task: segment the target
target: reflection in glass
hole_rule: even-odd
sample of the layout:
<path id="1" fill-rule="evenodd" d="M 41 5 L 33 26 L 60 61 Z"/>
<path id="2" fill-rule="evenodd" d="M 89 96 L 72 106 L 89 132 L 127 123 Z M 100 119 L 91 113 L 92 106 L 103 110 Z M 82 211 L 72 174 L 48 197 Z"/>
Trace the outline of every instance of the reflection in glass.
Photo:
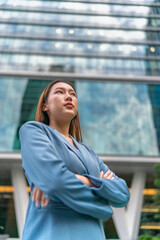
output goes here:
<path id="1" fill-rule="evenodd" d="M 27 39 L 21 39 L 1 38 L 0 41 L 0 50 L 14 50 L 19 51 L 24 50 L 33 51 L 33 55 L 35 50 L 36 51 L 44 51 L 47 55 L 47 51 L 50 55 L 52 53 L 56 53 L 57 48 L 64 53 L 66 52 L 67 53 L 70 47 L 74 48 L 74 54 L 85 53 L 97 53 L 97 55 L 106 54 L 118 54 L 130 56 L 147 56 L 152 55 L 153 52 L 155 52 L 155 47 L 160 54 L 160 46 L 156 45 L 154 47 L 150 45 L 131 44 L 113 43 L 102 43 L 88 42 L 90 43 L 84 42 L 80 42 L 65 41 L 42 40 Z M 92 49 L 93 50 L 88 52 L 88 49 Z"/>
<path id="2" fill-rule="evenodd" d="M 115 154 L 157 155 L 159 152 L 157 144 L 157 138 L 154 125 L 151 101 L 147 86 L 143 84 L 139 84 L 104 83 L 94 82 L 90 83 L 86 82 L 77 82 L 76 85 L 78 93 L 79 101 L 80 116 L 84 139 L 87 144 L 93 147 L 98 154 Z"/>
<path id="3" fill-rule="evenodd" d="M 0 32 L 4 34 L 8 33 L 21 34 L 32 34 L 34 31 L 34 36 L 38 38 L 39 34 L 41 37 L 42 35 L 47 36 L 52 36 L 53 38 L 57 35 L 58 36 L 69 37 L 67 36 L 78 37 L 86 37 L 87 34 L 87 38 L 95 38 L 99 39 L 100 36 L 102 40 L 103 39 L 115 39 L 116 41 L 117 37 L 120 41 L 122 39 L 125 40 L 145 40 L 146 38 L 146 33 L 148 37 L 154 41 L 160 39 L 160 32 L 152 31 L 145 31 L 139 30 L 137 29 L 136 31 L 130 30 L 116 30 L 108 29 L 110 30 L 102 29 L 94 29 L 90 30 L 86 28 L 75 28 L 73 29 L 69 27 L 65 27 L 57 28 L 59 27 L 39 26 L 30 25 L 14 24 L 1 24 L 0 27 Z"/>
<path id="4" fill-rule="evenodd" d="M 115 5 L 109 4 L 95 4 L 91 3 L 69 2 L 61 2 L 41 1 L 14 1 L 14 2 L 10 0 L 11 1 L 1 1 L 1 5 L 4 6 L 8 6 L 27 7 L 38 8 L 43 10 L 44 8 L 49 9 L 51 8 L 57 10 L 59 9 L 64 10 L 77 11 L 90 12 L 99 12 L 103 14 L 115 13 L 119 13 L 120 12 L 125 14 L 126 13 L 135 14 L 133 13 L 140 14 L 148 14 L 150 9 L 150 7 L 148 6 L 143 6 L 125 5 L 125 8 L 124 6 L 113 4 Z"/>
<path id="5" fill-rule="evenodd" d="M 77 23 L 86 23 L 102 24 L 108 26 L 114 26 L 112 25 L 119 26 L 128 26 L 141 27 L 145 27 L 147 24 L 147 18 L 142 18 L 122 17 L 96 16 L 89 15 L 85 14 L 87 15 L 74 15 L 74 22 Z M 66 22 L 73 22 L 73 15 L 71 14 L 59 14 L 45 13 L 41 13 L 33 12 L 35 13 L 30 12 L 8 11 L 4 11 L 0 10 L 0 14 L 2 18 L 14 20 L 18 19 L 21 20 L 27 19 L 31 21 L 52 21 L 62 23 L 64 23 L 64 18 Z M 159 25 L 160 21 L 160 19 L 156 18 L 154 19 L 153 17 L 154 23 L 151 20 L 150 24 L 155 24 Z"/>
<path id="6" fill-rule="evenodd" d="M 93 57 L 92 58 L 86 57 L 80 57 L 54 56 L 37 55 L 23 54 L 17 54 L 11 55 L 13 54 L 4 53 L 6 54 L 0 54 L 0 70 L 19 70 L 32 71 L 36 71 L 57 72 L 57 66 L 60 66 L 59 72 L 69 72 L 65 66 L 69 64 L 72 68 L 72 72 L 77 73 L 84 73 L 88 74 L 88 71 L 93 74 L 97 74 L 97 73 L 110 75 L 108 74 L 121 75 L 123 74 L 128 75 L 140 76 L 151 75 L 159 75 L 160 71 L 159 64 L 160 66 L 160 61 L 155 60 L 135 60 L 129 59 L 107 58 L 103 57 L 99 58 Z M 88 51 L 91 51 L 91 45 L 89 45 Z M 57 44 L 57 49 L 59 49 L 61 45 Z M 98 66 L 102 66 L 99 71 Z M 151 71 L 152 68 L 155 71 Z"/>
<path id="7" fill-rule="evenodd" d="M 131 84 L 96 82 L 82 82 L 76 81 L 75 84 L 77 91 L 79 103 L 79 110 L 84 142 L 93 147 L 98 154 L 103 154 L 152 155 L 156 156 L 159 155 L 160 144 L 159 129 L 157 123 L 159 119 L 156 114 L 155 110 L 157 107 L 158 101 L 151 92 L 150 85 L 142 84 Z M 11 151 L 20 148 L 18 136 L 18 129 L 24 122 L 35 119 L 35 114 L 39 97 L 43 89 L 49 82 L 45 80 L 9 79 L 1 78 L 0 95 L 0 104 L 2 108 L 0 135 L 0 151 Z M 159 85 L 155 85 L 154 87 L 159 93 Z"/>

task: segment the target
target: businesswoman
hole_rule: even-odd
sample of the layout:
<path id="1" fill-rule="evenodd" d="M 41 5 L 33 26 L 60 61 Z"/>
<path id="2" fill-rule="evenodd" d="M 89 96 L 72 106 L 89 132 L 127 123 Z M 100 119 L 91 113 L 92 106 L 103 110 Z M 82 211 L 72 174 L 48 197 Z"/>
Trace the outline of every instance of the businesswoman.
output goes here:
<path id="1" fill-rule="evenodd" d="M 36 121 L 30 121 L 25 123 L 20 129 L 19 133 L 21 145 L 22 162 L 22 166 L 31 188 L 31 193 L 25 223 L 22 240 L 45 240 L 105 240 L 102 221 L 110 218 L 113 212 L 111 206 L 116 207 L 123 207 L 128 203 L 129 197 L 129 193 L 128 188 L 124 180 L 118 177 L 99 159 L 91 148 L 82 143 L 82 139 L 79 120 L 78 109 L 78 103 L 75 88 L 70 82 L 54 81 L 47 86 L 42 93 L 37 108 Z"/>

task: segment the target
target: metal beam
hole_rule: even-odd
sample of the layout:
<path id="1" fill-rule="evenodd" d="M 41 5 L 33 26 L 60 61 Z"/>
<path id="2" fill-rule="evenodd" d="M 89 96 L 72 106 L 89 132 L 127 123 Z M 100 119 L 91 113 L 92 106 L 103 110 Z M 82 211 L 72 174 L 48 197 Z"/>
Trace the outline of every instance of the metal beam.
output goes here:
<path id="1" fill-rule="evenodd" d="M 135 2 L 130 2 L 123 0 L 125 1 L 121 0 L 103 0 L 99 1 L 95 0 L 88 1 L 84 0 L 72 0 L 72 2 L 78 3 L 93 4 L 101 4 L 106 5 L 110 4 L 113 5 L 113 4 L 117 5 L 121 5 L 136 6 L 146 6 L 150 7 L 154 6 L 157 7 L 155 6 L 160 6 L 160 3 L 156 2 L 155 3 L 153 2 L 148 1 L 147 3 L 147 1 L 143 2 L 133 1 Z M 71 2 L 71 0 L 59 0 L 59 2 Z M 47 0 L 51 2 L 54 0 Z"/>
<path id="2" fill-rule="evenodd" d="M 104 161 L 118 162 L 122 162 L 127 163 L 127 162 L 141 163 L 160 163 L 160 156 L 147 156 L 125 155 L 112 155 L 98 154 L 99 157 Z M 16 151 L 18 152 L 0 152 L 0 161 L 4 160 L 5 161 L 13 161 L 15 160 L 20 161 L 21 159 L 21 155 L 20 151 Z"/>
<path id="3" fill-rule="evenodd" d="M 154 164 L 159 163 L 160 165 L 160 156 L 155 157 L 151 156 L 122 156 L 102 155 L 98 155 L 101 160 L 106 164 L 107 164 L 109 168 L 113 171 L 117 173 L 124 174 L 132 174 L 133 172 L 142 171 L 146 173 L 153 174 L 154 172 Z M 20 151 L 19 153 L 2 153 L 1 151 L 0 156 L 0 166 L 7 172 L 10 168 L 12 166 L 17 165 L 21 167 L 22 164 Z"/>
<path id="4" fill-rule="evenodd" d="M 115 25 L 99 24 L 98 25 L 95 23 L 85 23 L 67 22 L 54 22 L 46 21 L 44 20 L 43 22 L 39 20 L 34 20 L 25 19 L 27 20 L 19 19 L 6 19 L 0 18 L 0 23 L 5 24 L 15 24 L 39 26 L 39 27 L 43 26 L 58 27 L 67 27 L 78 28 L 97 29 L 110 29 L 121 30 L 125 30 L 144 31 L 153 31 L 155 32 L 160 31 L 160 27 L 148 27 L 150 26 L 145 27 L 127 26 L 122 26 L 114 24 Z"/>
<path id="5" fill-rule="evenodd" d="M 147 1 L 143 2 L 134 1 L 134 2 L 123 0 L 103 0 L 99 1 L 95 0 L 88 1 L 84 0 L 72 0 L 72 2 L 86 3 L 89 4 L 89 3 L 94 4 L 109 4 L 113 5 L 113 4 L 117 5 L 121 5 L 136 6 L 150 6 L 148 7 L 156 6 L 160 6 L 160 3 L 157 2 L 153 3 L 155 2 L 150 2 L 150 0 L 147 4 Z M 61 2 L 70 2 L 70 0 L 58 0 Z M 51 1 L 53 0 L 48 0 Z"/>
<path id="6" fill-rule="evenodd" d="M 93 74 L 95 75 L 89 74 L 70 73 L 58 72 L 42 72 L 22 71 L 16 71 L 8 70 L 6 71 L 0 70 L 0 77 L 23 78 L 35 79 L 42 80 L 48 80 L 52 81 L 54 79 L 59 79 L 77 81 L 77 80 L 82 81 L 98 81 L 111 82 L 132 83 L 136 83 L 155 84 L 160 84 L 160 76 L 139 76 L 115 75 L 111 75 Z"/>
<path id="7" fill-rule="evenodd" d="M 0 50 L 0 54 L 5 54 L 3 53 L 10 54 L 19 54 L 34 55 L 47 56 L 51 56 L 72 57 L 87 58 L 106 59 L 119 59 L 140 60 L 144 60 L 149 61 L 147 60 L 154 61 L 160 61 L 160 56 L 156 55 L 146 56 L 140 56 L 132 55 L 134 56 L 128 55 L 112 54 L 94 53 L 85 53 L 73 51 L 64 52 L 62 51 L 50 51 L 34 50 L 30 50 L 12 49 L 5 49 L 1 48 Z"/>
<path id="8" fill-rule="evenodd" d="M 98 11 L 100 12 L 94 11 L 96 12 L 82 10 L 78 10 L 74 9 L 75 10 L 65 9 L 58 9 L 34 7 L 30 7 L 26 6 L 27 7 L 21 6 L 0 6 L 0 10 L 13 11 L 28 12 L 32 12 L 37 13 L 35 12 L 42 13 L 47 13 L 58 14 L 77 15 L 95 16 L 114 17 L 139 18 L 144 18 L 148 19 L 152 18 L 155 19 L 159 19 L 160 17 L 160 15 L 156 14 L 146 14 L 140 13 L 142 14 L 124 13 L 106 13 Z"/>
<path id="9" fill-rule="evenodd" d="M 148 163 L 160 163 L 160 156 L 145 156 L 127 155 L 115 155 L 103 154 L 98 154 L 99 157 L 105 162 L 105 161 L 114 162 L 118 162 L 129 163 L 127 162 L 134 163 L 143 163 L 141 164 Z M 3 162 L 9 161 L 14 162 L 14 160 L 21 161 L 21 155 L 20 151 L 16 151 L 18 152 L 0 152 L 0 162 L 5 161 Z"/>
<path id="10" fill-rule="evenodd" d="M 37 34 L 33 35 L 24 33 L 23 34 L 15 33 L 16 34 L 8 33 L 2 33 L 1 31 L 0 36 L 0 38 L 19 39 L 39 40 L 52 41 L 72 42 L 76 42 L 93 43 L 101 43 L 120 44 L 124 44 L 143 45 L 149 45 L 156 46 L 160 45 L 160 41 L 154 41 L 156 40 L 151 41 L 147 40 L 148 41 L 142 40 L 143 41 L 135 40 L 131 40 L 117 39 L 107 38 L 109 39 L 102 38 L 98 39 L 93 37 L 79 37 L 75 36 L 71 37 L 61 36 L 54 36 L 56 35 L 50 36 L 41 34 Z"/>

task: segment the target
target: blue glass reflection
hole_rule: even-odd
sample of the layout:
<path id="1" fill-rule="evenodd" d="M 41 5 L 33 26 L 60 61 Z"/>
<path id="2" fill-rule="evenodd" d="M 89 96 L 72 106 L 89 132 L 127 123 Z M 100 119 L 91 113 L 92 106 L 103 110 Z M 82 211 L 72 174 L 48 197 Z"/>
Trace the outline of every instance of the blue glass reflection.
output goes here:
<path id="1" fill-rule="evenodd" d="M 154 125 L 151 101 L 147 85 L 143 84 L 130 84 L 91 82 L 93 83 L 85 82 L 77 82 L 76 86 L 78 93 L 80 117 L 84 140 L 89 145 L 94 148 L 95 151 L 100 154 L 112 154 L 143 155 L 158 155 L 159 153 L 156 134 Z"/>
<path id="2" fill-rule="evenodd" d="M 56 56 L 32 55 L 26 54 L 28 55 L 22 54 L 8 54 L 0 54 L 0 70 L 15 70 L 36 71 L 40 71 L 65 72 L 84 73 L 88 74 L 88 71 L 90 71 L 90 74 L 103 74 L 110 75 L 108 74 L 119 75 L 131 75 L 131 74 L 135 76 L 139 75 L 143 76 L 148 75 L 160 75 L 160 61 L 146 60 L 119 59 L 115 58 L 115 59 L 96 58 L 74 57 L 68 57 L 64 56 L 60 57 Z"/>
<path id="3" fill-rule="evenodd" d="M 114 26 L 112 25 L 119 26 L 125 26 L 144 27 L 149 25 L 154 26 L 159 26 L 160 24 L 160 19 L 156 18 L 153 18 L 153 21 L 148 22 L 148 18 L 147 17 L 141 18 L 123 17 L 119 17 L 113 16 L 115 17 L 105 16 L 90 16 L 86 14 L 87 15 L 74 15 L 74 18 L 72 14 L 56 14 L 46 13 L 30 12 L 10 11 L 4 11 L 0 10 L 0 14 L 2 18 L 6 19 L 17 20 L 21 20 L 38 21 L 43 21 L 64 23 L 64 18 L 66 23 L 67 22 L 72 23 L 74 19 L 74 23 L 94 23 L 95 25 L 100 24 L 102 24 L 108 26 Z"/>
<path id="4" fill-rule="evenodd" d="M 150 39 L 153 41 L 159 40 L 160 38 L 160 31 L 143 31 L 138 30 L 134 31 L 130 30 L 124 31 L 126 30 L 116 30 L 108 29 L 110 30 L 100 29 L 95 29 L 79 28 L 59 27 L 39 26 L 30 25 L 14 24 L 1 24 L 0 27 L 0 33 L 3 34 L 9 33 L 12 34 L 31 34 L 34 32 L 34 37 L 44 36 L 61 37 L 81 37 L 86 37 L 89 39 L 95 38 L 104 40 L 107 39 L 113 39 L 118 40 L 116 39 L 122 40 L 120 39 L 129 40 L 141 40 Z"/>
<path id="5" fill-rule="evenodd" d="M 55 2 L 47 1 L 14 1 L 10 0 L 4 1 L 2 0 L 0 4 L 1 6 L 28 7 L 43 9 L 49 9 L 64 10 L 77 11 L 89 12 L 94 13 L 99 12 L 103 14 L 115 13 L 119 13 L 120 12 L 124 14 L 126 13 L 135 14 L 133 13 L 140 14 L 149 14 L 150 12 L 150 6 L 143 6 L 129 5 L 130 3 L 128 0 L 128 5 L 123 6 L 119 5 L 113 4 L 106 3 L 106 4 L 100 2 L 96 4 L 91 3 L 90 4 L 88 0 L 87 3 L 83 2 L 65 2 L 67 1 L 62 2 L 54 1 Z M 154 9 L 158 9 L 158 7 L 153 7 Z M 148 1 L 143 2 L 147 4 Z"/>
<path id="6" fill-rule="evenodd" d="M 69 53 L 74 51 L 74 54 L 86 54 L 95 53 L 100 56 L 104 54 L 111 54 L 115 55 L 116 54 L 120 54 L 126 56 L 148 56 L 153 55 L 151 56 L 157 55 L 157 57 L 160 53 L 160 46 L 152 45 L 146 46 L 148 45 L 125 44 L 100 43 L 90 42 L 86 42 L 64 41 L 43 40 L 27 39 L 22 39 L 0 38 L 0 50 L 14 50 L 19 51 L 24 50 L 33 51 L 33 55 L 35 50 L 36 51 L 45 51 L 45 53 L 58 52 Z"/>
<path id="7" fill-rule="evenodd" d="M 100 154 L 137 155 L 159 155 L 160 144 L 159 129 L 160 107 L 160 100 L 159 96 L 160 86 L 156 85 L 137 84 L 117 83 L 77 81 L 75 84 L 77 90 L 79 105 L 79 111 L 84 142 L 93 147 L 96 152 Z M 0 98 L 1 114 L 0 119 L 1 123 L 0 128 L 0 151 L 12 151 L 14 146 L 18 146 L 17 131 L 19 125 L 29 120 L 34 120 L 35 116 L 35 106 L 37 105 L 37 101 L 42 90 L 48 83 L 47 81 L 22 79 L 1 78 L 0 93 Z"/>
<path id="8" fill-rule="evenodd" d="M 0 151 L 12 151 L 13 149 L 14 140 L 17 129 L 17 123 L 18 123 L 21 112 L 21 107 L 23 96 L 27 82 L 27 80 L 25 79 L 21 79 L 20 81 L 16 79 L 9 79 L 1 78 L 0 81 L 1 81 L 0 88 L 0 103 L 1 109 L 0 122 L 1 122 L 0 127 Z"/>

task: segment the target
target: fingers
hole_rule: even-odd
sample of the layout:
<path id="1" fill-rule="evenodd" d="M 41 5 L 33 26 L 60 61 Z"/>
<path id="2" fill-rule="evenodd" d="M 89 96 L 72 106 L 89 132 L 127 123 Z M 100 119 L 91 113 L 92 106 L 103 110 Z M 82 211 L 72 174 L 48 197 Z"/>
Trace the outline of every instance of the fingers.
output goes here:
<path id="1" fill-rule="evenodd" d="M 42 196 L 42 191 L 41 190 L 37 188 L 36 195 L 36 200 L 35 198 L 36 204 L 37 207 L 40 203 Z"/>
<path id="2" fill-rule="evenodd" d="M 100 178 L 104 178 L 103 177 L 104 172 L 102 170 L 100 173 Z"/>
<path id="3" fill-rule="evenodd" d="M 47 206 L 50 200 L 46 198 L 45 197 L 44 192 L 42 192 L 41 203 L 42 208 L 43 206 Z"/>
<path id="4" fill-rule="evenodd" d="M 45 198 L 45 201 L 44 206 L 47 206 L 50 200 L 50 199 Z"/>
<path id="5" fill-rule="evenodd" d="M 44 207 L 42 206 L 47 206 L 50 200 L 50 199 L 45 198 L 44 194 L 45 193 L 40 190 L 40 188 L 39 190 L 36 186 L 33 191 L 32 197 L 32 201 L 35 201 L 35 205 L 38 206 L 40 203 L 41 201 L 41 206 Z"/>
<path id="6" fill-rule="evenodd" d="M 103 175 L 103 179 L 104 178 L 112 180 L 114 179 L 113 175 L 114 174 L 109 171 L 111 170 L 109 170 Z"/>
<path id="7" fill-rule="evenodd" d="M 45 203 L 44 191 L 43 193 L 42 191 L 41 200 L 41 206 L 43 207 Z"/>
<path id="8" fill-rule="evenodd" d="M 35 201 L 36 199 L 36 193 L 38 188 L 36 186 L 33 191 L 32 197 L 32 201 Z"/>

